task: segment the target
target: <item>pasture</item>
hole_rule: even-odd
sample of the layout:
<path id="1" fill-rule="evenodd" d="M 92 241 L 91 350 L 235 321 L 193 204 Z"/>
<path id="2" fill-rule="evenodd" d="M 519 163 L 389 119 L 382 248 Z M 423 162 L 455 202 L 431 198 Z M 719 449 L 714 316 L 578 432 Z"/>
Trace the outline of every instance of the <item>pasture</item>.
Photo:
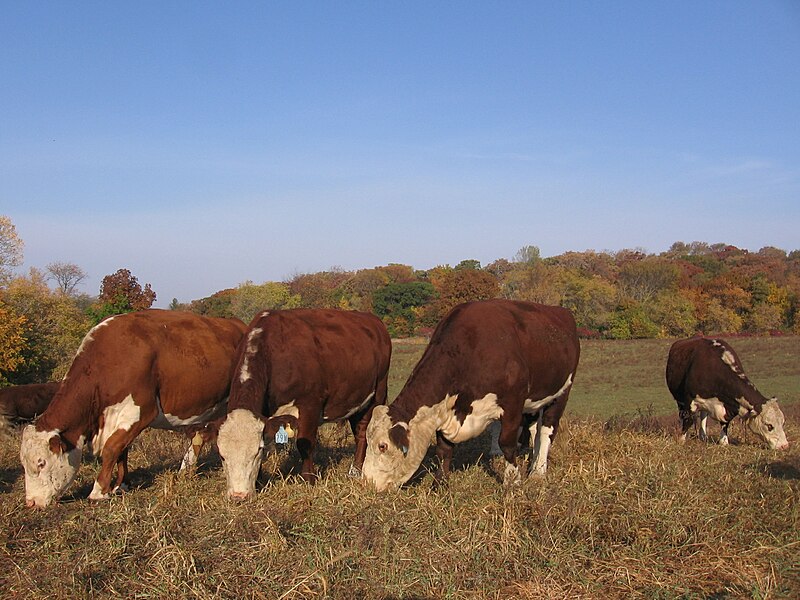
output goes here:
<path id="1" fill-rule="evenodd" d="M 263 466 L 263 490 L 251 501 L 236 505 L 223 498 L 225 485 L 216 451 L 206 452 L 196 475 L 178 474 L 186 438 L 173 433 L 146 431 L 130 451 L 132 491 L 96 505 L 86 501 L 98 466 L 88 457 L 67 496 L 51 509 L 32 511 L 24 508 L 24 481 L 18 457 L 18 437 L 0 439 L 0 595 L 4 598 L 455 598 L 800 598 L 800 341 L 797 337 L 731 339 L 750 377 L 764 395 L 777 395 L 787 417 L 788 452 L 763 450 L 736 420 L 730 429 L 731 447 L 676 441 L 677 411 L 663 380 L 669 340 L 582 341 L 582 359 L 545 480 L 529 479 L 513 490 L 501 488 L 502 460 L 485 459 L 486 437 L 456 447 L 452 478 L 445 488 L 433 489 L 430 475 L 423 472 L 398 492 L 378 494 L 346 476 L 354 444 L 348 429 L 333 424 L 322 428 L 317 459 L 322 477 L 316 486 L 305 485 L 293 472 L 299 461 L 285 449 L 269 457 Z M 420 340 L 395 341 L 389 397 L 394 398 L 425 346 Z M 434 468 L 430 453 L 423 466 Z"/>

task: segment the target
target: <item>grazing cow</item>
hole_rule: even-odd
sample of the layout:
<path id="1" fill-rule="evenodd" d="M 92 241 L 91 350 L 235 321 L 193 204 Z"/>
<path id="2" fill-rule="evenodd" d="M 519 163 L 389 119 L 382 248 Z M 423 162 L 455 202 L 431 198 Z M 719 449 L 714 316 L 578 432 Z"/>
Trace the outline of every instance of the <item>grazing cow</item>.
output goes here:
<path id="1" fill-rule="evenodd" d="M 449 471 L 453 444 L 478 436 L 494 419 L 501 422 L 499 445 L 507 462 L 504 478 L 505 485 L 520 482 L 521 475 L 516 463 L 520 427 L 527 419 L 534 442 L 533 472 L 539 475 L 546 474 L 548 452 L 566 404 L 578 364 L 580 349 L 574 318 L 567 309 L 531 303 L 496 299 L 462 304 L 454 308 L 438 325 L 427 348 L 395 401 L 388 407 L 376 407 L 367 431 L 367 452 L 363 475 L 380 490 L 401 485 L 411 477 L 420 465 L 435 431 L 440 462 L 437 481 L 444 479 Z"/>
<path id="2" fill-rule="evenodd" d="M 706 422 L 708 415 L 721 423 L 721 435 L 719 443 L 724 445 L 728 443 L 727 429 L 731 420 L 740 415 L 750 429 L 772 449 L 783 449 L 789 446 L 784 430 L 784 416 L 777 403 L 777 398 L 768 399 L 759 392 L 746 376 L 739 359 L 732 347 L 724 340 L 695 337 L 675 342 L 670 348 L 666 370 L 666 382 L 671 393 L 677 402 L 682 426 L 682 440 L 686 440 L 687 432 L 696 418 L 700 421 L 700 439 L 707 440 Z"/>
<path id="3" fill-rule="evenodd" d="M 18 423 L 31 421 L 47 408 L 60 385 L 60 382 L 41 383 L 18 385 L 4 388 L 0 388 L 0 430 Z"/>
<path id="4" fill-rule="evenodd" d="M 108 318 L 92 329 L 84 338 L 66 376 L 47 410 L 40 416 L 35 425 L 28 425 L 23 431 L 20 455 L 25 472 L 26 506 L 45 506 L 65 492 L 77 473 L 84 442 L 91 438 L 92 450 L 102 458 L 102 465 L 89 499 L 107 499 L 110 493 L 122 485 L 127 475 L 127 454 L 129 446 L 140 432 L 147 427 L 184 430 L 210 420 L 224 413 L 237 347 L 246 330 L 245 324 L 236 319 L 207 318 L 190 313 L 152 309 Z M 190 447 L 183 464 L 193 463 L 195 455 Z M 112 475 L 117 466 L 116 484 L 112 487 Z"/>
<path id="5" fill-rule="evenodd" d="M 295 309 L 263 312 L 252 321 L 249 331 L 239 346 L 237 366 L 232 383 L 227 416 L 219 427 L 217 443 L 227 481 L 228 494 L 233 499 L 244 499 L 255 492 L 255 484 L 263 454 L 265 436 L 269 437 L 280 424 L 289 425 L 297 430 L 296 446 L 302 458 L 301 476 L 310 482 L 316 478 L 312 456 L 315 445 L 318 425 L 322 422 L 349 420 L 356 442 L 356 449 L 351 475 L 360 475 L 366 449 L 366 427 L 374 407 L 385 403 L 387 395 L 387 376 L 391 353 L 391 342 L 384 324 L 374 315 L 359 312 L 322 309 Z"/>

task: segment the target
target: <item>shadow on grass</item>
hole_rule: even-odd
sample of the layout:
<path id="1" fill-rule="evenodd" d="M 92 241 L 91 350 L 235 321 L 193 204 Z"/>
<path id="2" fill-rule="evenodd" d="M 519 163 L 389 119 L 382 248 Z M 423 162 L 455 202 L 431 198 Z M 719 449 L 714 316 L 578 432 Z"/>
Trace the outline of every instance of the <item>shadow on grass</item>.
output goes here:
<path id="1" fill-rule="evenodd" d="M 761 468 L 769 477 L 784 480 L 800 480 L 800 467 L 790 461 L 778 461 L 760 465 Z"/>

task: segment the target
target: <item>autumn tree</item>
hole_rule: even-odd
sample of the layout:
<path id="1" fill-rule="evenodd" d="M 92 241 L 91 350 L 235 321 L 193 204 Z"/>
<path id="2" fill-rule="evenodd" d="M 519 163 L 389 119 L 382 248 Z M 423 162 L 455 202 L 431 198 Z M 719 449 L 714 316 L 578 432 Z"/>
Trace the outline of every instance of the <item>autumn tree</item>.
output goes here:
<path id="1" fill-rule="evenodd" d="M 16 313 L 13 308 L 0 300 L 0 386 L 9 383 L 8 378 L 25 360 L 24 352 L 27 346 L 23 333 L 27 318 Z"/>
<path id="2" fill-rule="evenodd" d="M 217 292 L 206 298 L 191 301 L 188 308 L 190 312 L 211 317 L 222 317 L 226 318 L 234 316 L 231 307 L 236 293 L 235 289 L 226 289 Z"/>
<path id="3" fill-rule="evenodd" d="M 98 322 L 110 315 L 121 314 L 147 309 L 151 307 L 156 298 L 156 294 L 148 282 L 143 289 L 137 279 L 128 269 L 119 269 L 115 274 L 105 276 L 101 283 L 100 294 L 97 302 L 91 310 L 93 321 Z"/>
<path id="4" fill-rule="evenodd" d="M 28 277 L 16 277 L 9 284 L 4 294 L 5 301 L 17 315 L 24 317 L 24 323 L 20 331 L 24 341 L 22 352 L 23 361 L 7 376 L 7 380 L 15 384 L 42 382 L 61 378 L 65 374 L 81 340 L 92 324 L 73 299 L 59 292 L 55 292 L 47 286 L 45 273 L 32 268 Z"/>
<path id="5" fill-rule="evenodd" d="M 65 295 L 72 295 L 76 286 L 80 283 L 87 277 L 87 273 L 77 265 L 73 263 L 59 262 L 48 263 L 46 267 L 49 280 L 55 280 L 57 286 Z"/>

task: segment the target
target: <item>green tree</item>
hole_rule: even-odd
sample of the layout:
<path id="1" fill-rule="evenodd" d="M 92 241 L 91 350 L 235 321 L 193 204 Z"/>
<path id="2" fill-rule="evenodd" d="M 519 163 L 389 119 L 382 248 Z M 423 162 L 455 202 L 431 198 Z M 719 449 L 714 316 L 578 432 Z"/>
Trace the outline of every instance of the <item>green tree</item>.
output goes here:
<path id="1" fill-rule="evenodd" d="M 432 284 L 425 282 L 409 282 L 405 283 L 392 283 L 373 291 L 373 308 L 376 315 L 381 317 L 393 337 L 403 337 L 413 334 L 419 319 L 419 313 L 416 309 L 425 305 L 435 296 L 435 290 Z"/>
<path id="2" fill-rule="evenodd" d="M 290 293 L 288 284 L 275 282 L 268 282 L 258 285 L 248 281 L 239 285 L 232 299 L 230 309 L 233 315 L 246 323 L 250 322 L 257 314 L 265 310 L 271 310 L 297 308 L 300 304 L 300 295 Z"/>

